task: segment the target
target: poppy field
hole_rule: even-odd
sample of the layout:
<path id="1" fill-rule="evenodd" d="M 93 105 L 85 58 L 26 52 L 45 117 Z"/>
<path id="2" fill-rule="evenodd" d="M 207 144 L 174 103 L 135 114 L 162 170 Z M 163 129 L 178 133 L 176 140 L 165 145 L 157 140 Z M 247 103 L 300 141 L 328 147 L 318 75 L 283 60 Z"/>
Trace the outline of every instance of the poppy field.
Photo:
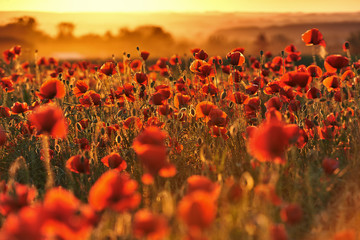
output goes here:
<path id="1" fill-rule="evenodd" d="M 277 54 L 262 50 L 257 56 L 247 56 L 245 48 L 224 49 L 224 56 L 209 56 L 205 49 L 192 48 L 190 57 L 175 55 L 152 59 L 150 53 L 138 47 L 136 57 L 126 53 L 101 62 L 83 61 L 72 62 L 42 57 L 35 51 L 34 61 L 23 61 L 21 45 L 16 46 L 3 52 L 3 58 L 0 62 L 0 157 L 0 240 L 87 239 L 255 239 L 263 240 L 313 239 L 355 240 L 358 236 L 357 228 L 350 224 L 359 220 L 356 211 L 360 178 L 359 83 L 360 62 L 351 53 L 351 43 L 345 41 L 339 54 L 326 54 L 326 37 L 316 28 L 306 31 L 301 37 L 302 43 L 312 49 L 313 55 L 309 64 L 299 64 L 302 55 L 292 43 Z"/>

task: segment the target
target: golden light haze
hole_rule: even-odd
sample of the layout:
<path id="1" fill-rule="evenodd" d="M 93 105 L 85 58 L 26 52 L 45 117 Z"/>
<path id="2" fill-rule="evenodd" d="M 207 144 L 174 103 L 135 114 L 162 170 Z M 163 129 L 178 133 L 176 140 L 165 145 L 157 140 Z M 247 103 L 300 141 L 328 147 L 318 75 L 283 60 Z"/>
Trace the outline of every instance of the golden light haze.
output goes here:
<path id="1" fill-rule="evenodd" d="M 345 0 L 341 1 L 335 0 L 304 0 L 300 1 L 278 0 L 274 1 L 268 0 L 224 0 L 220 1 L 208 0 L 183 0 L 179 1 L 165 0 L 30 0 L 0 0 L 0 11 L 33 11 L 56 12 L 155 12 L 159 11 L 186 12 L 201 12 L 208 11 L 231 12 L 321 12 L 353 12 L 360 11 L 360 5 L 358 0 Z"/>

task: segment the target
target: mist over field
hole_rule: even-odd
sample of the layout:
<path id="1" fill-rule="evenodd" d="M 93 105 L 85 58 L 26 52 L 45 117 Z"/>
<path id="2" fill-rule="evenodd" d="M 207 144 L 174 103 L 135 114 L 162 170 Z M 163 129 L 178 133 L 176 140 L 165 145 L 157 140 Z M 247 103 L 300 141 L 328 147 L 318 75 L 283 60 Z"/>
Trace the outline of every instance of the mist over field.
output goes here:
<path id="1" fill-rule="evenodd" d="M 58 13 L 36 12 L 2 12 L 0 16 L 0 49 L 4 50 L 15 44 L 22 44 L 29 58 L 35 49 L 39 49 L 40 53 L 45 56 L 54 56 L 60 58 L 106 58 L 112 55 L 121 56 L 124 51 L 135 54 L 137 46 L 152 53 L 151 57 L 167 56 L 176 53 L 182 55 L 189 54 L 189 49 L 195 46 L 203 48 L 213 55 L 225 55 L 224 49 L 231 49 L 239 46 L 246 48 L 246 54 L 258 54 L 260 50 L 268 50 L 278 54 L 287 44 L 294 43 L 304 54 L 311 54 L 310 50 L 301 44 L 300 36 L 305 30 L 313 27 L 321 30 L 328 41 L 327 51 L 330 53 L 339 51 L 342 43 L 360 32 L 360 13 L 246 13 L 236 12 L 230 13 L 212 12 L 198 13 L 194 12 L 186 13 L 165 12 L 153 13 Z M 357 51 L 357 43 L 352 47 Z"/>

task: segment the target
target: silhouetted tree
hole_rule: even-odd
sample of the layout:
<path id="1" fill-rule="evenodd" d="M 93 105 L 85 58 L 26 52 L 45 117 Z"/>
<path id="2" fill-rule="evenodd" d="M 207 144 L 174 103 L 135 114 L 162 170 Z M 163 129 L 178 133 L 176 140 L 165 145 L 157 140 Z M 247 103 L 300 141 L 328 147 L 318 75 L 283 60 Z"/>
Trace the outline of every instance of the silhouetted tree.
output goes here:
<path id="1" fill-rule="evenodd" d="M 75 25 L 73 23 L 67 22 L 62 22 L 57 25 L 58 29 L 58 38 L 64 38 L 69 39 L 74 38 L 73 34 L 74 28 L 75 30 Z"/>

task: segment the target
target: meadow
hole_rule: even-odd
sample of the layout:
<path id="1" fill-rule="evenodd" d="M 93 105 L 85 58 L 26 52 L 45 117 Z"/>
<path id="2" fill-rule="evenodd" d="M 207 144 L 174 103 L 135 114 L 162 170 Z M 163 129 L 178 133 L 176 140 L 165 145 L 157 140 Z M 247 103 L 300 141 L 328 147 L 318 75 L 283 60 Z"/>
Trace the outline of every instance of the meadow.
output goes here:
<path id="1" fill-rule="evenodd" d="M 34 61 L 23 61 L 21 46 L 15 46 L 3 52 L 0 68 L 1 103 L 0 112 L 0 236 L 0 240 L 87 239 L 266 239 L 273 240 L 314 239 L 355 240 L 360 236 L 356 227 L 360 219 L 356 210 L 359 198 L 359 114 L 359 82 L 360 62 L 351 53 L 351 42 L 345 42 L 338 54 L 326 54 L 326 37 L 317 29 L 310 29 L 301 36 L 302 44 L 312 49 L 313 55 L 307 58 L 293 44 L 287 45 L 280 54 L 262 51 L 256 56 L 248 56 L 245 48 L 225 49 L 223 56 L 208 56 L 206 49 L 190 48 L 188 57 L 175 55 L 152 59 L 152 53 L 138 47 L 136 56 L 125 53 L 102 62 L 80 61 L 60 61 L 34 53 Z"/>

